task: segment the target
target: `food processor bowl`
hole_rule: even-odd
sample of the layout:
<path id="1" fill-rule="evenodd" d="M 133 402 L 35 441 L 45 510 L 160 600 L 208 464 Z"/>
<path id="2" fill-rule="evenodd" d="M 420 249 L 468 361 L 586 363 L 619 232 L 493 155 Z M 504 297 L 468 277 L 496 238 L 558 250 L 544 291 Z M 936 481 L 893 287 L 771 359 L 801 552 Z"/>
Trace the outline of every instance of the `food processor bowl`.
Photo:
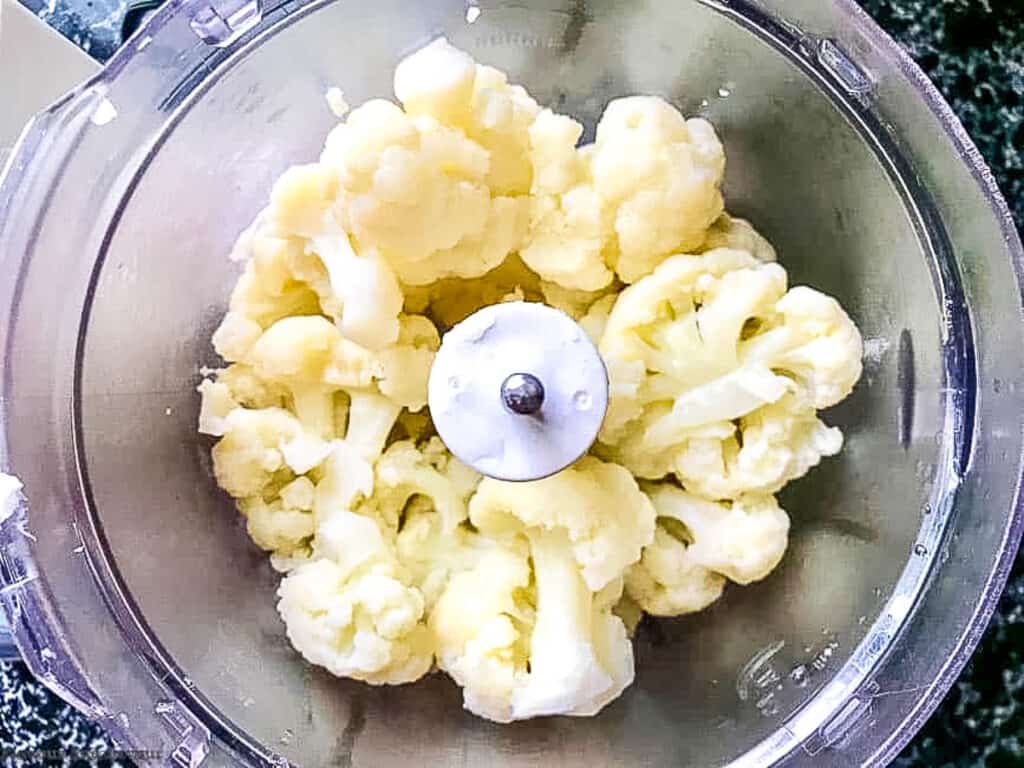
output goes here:
<path id="1" fill-rule="evenodd" d="M 26 496 L 0 524 L 0 595 L 21 653 L 39 679 L 105 726 L 121 746 L 160 754 L 172 765 L 519 766 L 882 765 L 907 741 L 949 687 L 983 631 L 1013 559 L 1021 529 L 1018 498 L 1024 413 L 1020 243 L 993 181 L 947 106 L 905 55 L 850 0 L 728 0 L 334 1 L 170 0 L 98 74 L 33 121 L 9 161 L 0 191 L 0 327 L 4 365 L 0 401 L 2 469 L 22 477 Z M 334 118 L 324 101 L 327 88 L 338 85 L 350 104 L 391 95 L 391 74 L 401 57 L 439 35 L 522 84 L 542 103 L 582 119 L 589 134 L 608 99 L 632 93 L 654 93 L 716 124 L 728 153 L 725 195 L 731 212 L 750 219 L 775 244 L 794 284 L 808 284 L 837 296 L 865 334 L 865 373 L 853 396 L 825 416 L 847 434 L 845 450 L 787 489 L 781 500 L 793 519 L 790 549 L 777 573 L 752 587 L 732 587 L 710 610 L 675 620 L 645 620 L 636 633 L 636 683 L 596 718 L 550 718 L 499 727 L 462 711 L 459 689 L 441 674 L 396 689 L 340 680 L 308 665 L 291 648 L 273 606 L 277 577 L 210 475 L 209 440 L 196 434 L 200 370 L 218 364 L 209 342 L 239 268 L 226 258 L 234 238 L 264 205 L 273 179 L 291 164 L 315 159 Z"/>

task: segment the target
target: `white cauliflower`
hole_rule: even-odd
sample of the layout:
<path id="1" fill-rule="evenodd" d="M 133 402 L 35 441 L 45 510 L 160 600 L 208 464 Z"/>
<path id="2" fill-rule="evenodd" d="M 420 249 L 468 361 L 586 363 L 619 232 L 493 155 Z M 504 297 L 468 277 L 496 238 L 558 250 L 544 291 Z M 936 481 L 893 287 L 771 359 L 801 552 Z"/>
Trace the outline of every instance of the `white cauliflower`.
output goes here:
<path id="1" fill-rule="evenodd" d="M 531 578 L 527 547 L 497 547 L 483 554 L 478 565 L 451 578 L 430 614 L 429 625 L 436 639 L 437 665 L 463 687 L 465 708 L 476 714 L 498 722 L 507 722 L 513 719 L 511 702 L 514 691 L 521 687 L 528 673 L 531 634 L 534 618 L 534 606 L 529 589 Z"/>
<path id="2" fill-rule="evenodd" d="M 278 408 L 269 408 L 256 410 L 239 408 L 232 411 L 224 418 L 223 437 L 212 449 L 214 473 L 219 486 L 235 498 L 261 496 L 283 479 L 290 481 L 289 473 L 303 474 L 321 463 L 330 452 L 330 445 L 305 431 L 299 421 L 289 411 Z"/>
<path id="3" fill-rule="evenodd" d="M 585 584 L 565 531 L 530 528 L 527 535 L 533 571 L 532 588 L 527 557 L 519 539 L 484 554 L 476 568 L 453 577 L 430 615 L 430 625 L 438 641 L 438 664 L 464 688 L 465 708 L 490 720 L 505 722 L 544 715 L 592 716 L 620 694 L 633 680 L 633 654 L 624 623 L 610 611 L 621 592 L 621 580 L 616 580 L 613 589 L 594 594 Z"/>
<path id="4" fill-rule="evenodd" d="M 469 505 L 470 521 L 485 535 L 503 537 L 526 529 L 563 530 L 568 536 L 572 552 L 588 588 L 597 592 L 623 573 L 625 568 L 639 559 L 642 548 L 652 541 L 654 530 L 654 509 L 630 473 L 619 465 L 603 462 L 593 457 L 585 457 L 574 465 L 550 477 L 530 482 L 516 483 L 487 478 L 481 482 Z"/>
<path id="5" fill-rule="evenodd" d="M 374 100 L 356 109 L 329 135 L 320 164 L 334 172 L 339 180 L 334 213 L 340 226 L 358 241 L 361 253 L 378 252 L 406 284 L 423 285 L 445 277 L 476 277 L 496 267 L 520 242 L 526 222 L 526 199 L 494 193 L 488 185 L 489 152 L 462 132 L 424 116 L 414 118 L 389 102 Z"/>
<path id="6" fill-rule="evenodd" d="M 333 674 L 376 684 L 402 684 L 421 678 L 433 664 L 433 644 L 430 632 L 423 621 L 424 604 L 422 595 L 403 581 L 400 567 L 384 553 L 367 557 L 354 568 L 322 557 L 298 566 L 282 580 L 279 590 L 278 610 L 284 620 L 290 642 L 311 663 L 323 667 Z"/>
<path id="7" fill-rule="evenodd" d="M 717 600 L 723 592 L 726 579 L 697 562 L 690 550 L 690 544 L 682 537 L 673 535 L 669 528 L 659 521 L 653 542 L 643 550 L 641 560 L 627 571 L 625 581 L 627 594 L 644 611 L 655 616 L 675 616 L 703 610 Z"/>
<path id="8" fill-rule="evenodd" d="M 780 562 L 788 544 L 789 518 L 771 495 L 746 495 L 730 501 L 717 502 L 704 499 L 667 484 L 658 484 L 647 489 L 657 513 L 658 525 L 653 544 L 645 548 L 640 562 L 631 568 L 626 575 L 626 592 L 646 611 L 654 615 L 671 616 L 702 610 L 721 596 L 726 578 L 742 585 L 764 579 Z"/>
<path id="9" fill-rule="evenodd" d="M 452 533 L 468 516 L 467 501 L 480 477 L 449 455 L 436 437 L 423 451 L 408 441 L 396 443 L 388 447 L 376 466 L 376 479 L 372 504 L 380 518 L 397 532 L 401 516 L 414 495 L 423 498 L 440 517 L 444 532 Z"/>
<path id="10" fill-rule="evenodd" d="M 631 283 L 648 274 L 667 256 L 695 248 L 704 241 L 708 229 L 723 211 L 723 199 L 720 190 L 725 164 L 724 151 L 711 124 L 700 118 L 687 120 L 673 107 L 658 97 L 628 97 L 610 101 L 597 127 L 596 140 L 589 161 L 593 187 L 613 212 L 614 250 L 605 258 L 624 282 Z"/>
<path id="11" fill-rule="evenodd" d="M 575 148 L 583 129 L 581 125 L 568 117 L 545 110 L 539 115 L 529 131 L 534 180 L 530 212 L 530 226 L 526 241 L 520 253 L 525 263 L 547 281 L 575 290 L 594 291 L 604 288 L 612 282 L 614 274 L 605 261 L 605 251 L 612 233 L 613 219 L 611 210 L 592 184 L 584 154 Z"/>
<path id="12" fill-rule="evenodd" d="M 730 501 L 720 502 L 709 501 L 671 486 L 662 486 L 650 494 L 660 517 L 676 519 L 685 526 L 692 540 L 689 552 L 697 563 L 740 584 L 748 584 L 765 578 L 780 562 L 788 544 L 789 518 L 771 495 L 746 495 Z"/>
<path id="13" fill-rule="evenodd" d="M 291 558 L 305 556 L 309 552 L 311 540 L 317 527 L 313 512 L 314 500 L 314 485 L 309 478 L 302 475 L 281 488 L 277 498 L 268 501 L 258 495 L 238 500 L 238 509 L 246 519 L 247 530 L 254 543 L 278 557 Z"/>
<path id="14" fill-rule="evenodd" d="M 528 156 L 529 139 L 528 131 L 540 108 L 522 87 L 509 84 L 505 74 L 494 68 L 477 64 L 469 55 L 453 47 L 442 37 L 402 60 L 396 69 L 393 90 L 409 116 L 424 117 L 459 130 L 484 150 L 488 161 L 484 180 L 495 195 L 525 195 L 531 188 L 532 169 Z"/>
<path id="15" fill-rule="evenodd" d="M 650 275 L 621 293 L 609 317 L 599 346 L 609 373 L 609 410 L 602 429 L 600 454 L 621 462 L 638 476 L 655 479 L 674 472 L 687 489 L 714 498 L 729 498 L 747 492 L 772 493 L 842 446 L 840 433 L 821 424 L 813 410 L 834 404 L 849 393 L 861 372 L 861 340 L 855 326 L 833 299 L 803 287 L 786 292 L 786 274 L 779 265 L 760 263 L 746 252 L 721 249 L 702 254 L 670 257 Z"/>
<path id="16" fill-rule="evenodd" d="M 245 264 L 212 344 L 228 366 L 202 375 L 199 431 L 220 438 L 211 451 L 217 483 L 235 499 L 251 537 L 284 575 L 277 604 L 293 646 L 309 661 L 337 675 L 378 684 L 411 683 L 437 665 L 463 687 L 465 708 L 497 723 L 548 715 L 593 716 L 633 681 L 630 635 L 645 612 L 668 617 L 703 609 L 720 597 L 727 579 L 744 585 L 763 578 L 778 564 L 787 546 L 789 521 L 772 494 L 842 446 L 842 435 L 816 415 L 848 395 L 860 374 L 861 336 L 835 300 L 805 287 L 790 290 L 773 248 L 747 221 L 726 215 L 720 189 L 726 160 L 713 128 L 654 97 L 617 98 L 599 121 L 595 143 L 581 147 L 582 124 L 543 108 L 501 72 L 476 62 L 441 38 L 405 59 L 394 73 L 395 103 L 374 99 L 351 111 L 343 104 L 318 161 L 287 170 L 273 187 L 268 206 L 239 237 L 230 257 Z M 427 380 L 443 332 L 485 306 L 507 301 L 543 302 L 569 314 L 598 346 L 609 375 L 609 408 L 593 454 L 551 477 L 522 484 L 484 478 L 454 458 L 436 435 L 427 406 Z"/>

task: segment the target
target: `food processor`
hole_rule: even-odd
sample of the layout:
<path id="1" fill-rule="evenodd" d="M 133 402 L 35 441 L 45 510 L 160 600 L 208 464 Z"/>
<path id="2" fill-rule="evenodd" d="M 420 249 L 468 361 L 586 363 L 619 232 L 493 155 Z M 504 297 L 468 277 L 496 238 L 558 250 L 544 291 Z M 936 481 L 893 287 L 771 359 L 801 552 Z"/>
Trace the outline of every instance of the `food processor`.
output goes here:
<path id="1" fill-rule="evenodd" d="M 20 476 L 25 489 L 0 519 L 0 597 L 19 653 L 40 680 L 106 729 L 121 748 L 144 751 L 171 766 L 677 766 L 853 766 L 885 764 L 908 741 L 954 681 L 984 630 L 1014 559 L 1022 524 L 1018 500 L 1024 427 L 1021 244 L 990 174 L 944 101 L 906 55 L 851 0 L 427 0 L 262 0 L 169 0 L 102 69 L 30 122 L 8 160 L 0 184 L 0 342 L 0 470 Z M 734 588 L 705 613 L 643 622 L 636 634 L 636 682 L 595 718 L 542 718 L 500 727 L 463 712 L 458 688 L 441 674 L 395 689 L 337 679 L 304 663 L 289 645 L 273 605 L 277 579 L 211 476 L 208 440 L 196 433 L 201 369 L 219 364 L 208 342 L 239 270 L 226 256 L 239 232 L 263 206 L 272 182 L 290 164 L 315 159 L 334 118 L 324 98 L 336 86 L 351 104 L 391 94 L 391 72 L 403 56 L 442 34 L 478 60 L 504 70 L 541 102 L 582 120 L 589 140 L 606 101 L 625 94 L 652 93 L 715 123 L 727 151 L 726 200 L 774 244 L 792 279 L 837 296 L 865 335 L 865 373 L 853 395 L 826 416 L 847 434 L 846 448 L 781 494 L 794 526 L 784 564 L 764 583 Z"/>

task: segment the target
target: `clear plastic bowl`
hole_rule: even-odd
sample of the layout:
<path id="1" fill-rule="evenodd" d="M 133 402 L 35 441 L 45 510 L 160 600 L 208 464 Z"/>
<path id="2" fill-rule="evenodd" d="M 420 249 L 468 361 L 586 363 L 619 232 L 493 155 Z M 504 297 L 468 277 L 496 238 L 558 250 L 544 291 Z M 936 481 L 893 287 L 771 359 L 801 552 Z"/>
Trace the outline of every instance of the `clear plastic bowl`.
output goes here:
<path id="1" fill-rule="evenodd" d="M 96 77 L 42 115 L 27 130 L 0 186 L 0 293 L 2 464 L 25 480 L 27 502 L 0 523 L 0 596 L 27 664 L 43 681 L 106 727 L 125 747 L 158 751 L 173 764 L 448 766 L 873 765 L 894 756 L 947 690 L 982 632 L 1005 580 L 1022 529 L 1018 505 L 1023 425 L 1020 245 L 996 188 L 962 129 L 925 78 L 852 2 L 699 0 L 489 2 L 377 0 L 373 3 L 229 0 L 171 0 Z M 210 477 L 207 442 L 195 434 L 199 369 L 216 363 L 208 341 L 236 272 L 225 256 L 238 231 L 263 206 L 271 181 L 289 164 L 314 158 L 333 119 L 324 102 L 325 89 L 337 84 L 351 103 L 390 94 L 390 75 L 399 58 L 439 34 L 509 73 L 540 100 L 593 124 L 607 99 L 628 93 L 657 93 L 717 124 L 728 151 L 727 200 L 772 239 L 793 279 L 838 295 L 865 333 L 867 356 L 863 382 L 828 418 L 846 430 L 848 447 L 783 495 L 794 522 L 790 552 L 779 571 L 760 585 L 735 589 L 704 614 L 646 625 L 637 638 L 637 681 L 622 698 L 594 719 L 551 719 L 498 727 L 462 712 L 458 689 L 441 675 L 404 688 L 370 688 L 310 668 L 290 649 L 272 605 L 276 578 Z"/>

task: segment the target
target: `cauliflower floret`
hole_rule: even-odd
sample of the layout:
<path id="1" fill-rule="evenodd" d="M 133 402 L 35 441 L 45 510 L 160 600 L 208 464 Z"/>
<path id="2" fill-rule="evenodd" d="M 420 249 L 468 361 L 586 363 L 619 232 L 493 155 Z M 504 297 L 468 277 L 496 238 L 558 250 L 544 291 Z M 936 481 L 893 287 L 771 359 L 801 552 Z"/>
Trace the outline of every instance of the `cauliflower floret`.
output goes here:
<path id="1" fill-rule="evenodd" d="M 233 313 L 265 328 L 281 318 L 298 315 L 316 315 L 336 309 L 326 272 L 316 258 L 304 254 L 301 240 L 272 236 L 266 229 L 266 220 L 263 216 L 239 240 L 235 253 L 237 257 L 245 259 L 245 271 L 239 279 L 231 295 L 229 315 Z M 252 333 L 235 322 L 235 328 L 228 327 L 217 333 L 224 338 L 214 342 L 218 352 L 227 359 L 240 359 L 244 356 L 245 342 Z M 233 343 L 237 338 L 242 344 Z"/>
<path id="2" fill-rule="evenodd" d="M 242 498 L 263 495 L 272 484 L 290 471 L 297 475 L 306 473 L 321 463 L 330 452 L 330 445 L 316 437 L 305 432 L 299 421 L 287 410 L 276 408 L 254 410 L 239 408 L 230 412 L 224 419 L 224 435 L 212 450 L 214 471 L 218 484 L 233 497 Z"/>
<path id="3" fill-rule="evenodd" d="M 569 537 L 571 548 L 587 585 L 593 591 L 598 591 L 623 573 L 625 568 L 639 559 L 642 548 L 651 542 L 654 531 L 654 512 L 649 500 L 640 490 L 633 476 L 623 467 L 585 456 L 573 466 L 547 478 L 530 482 L 516 483 L 487 478 L 481 482 L 469 505 L 470 520 L 483 534 L 501 537 L 526 529 L 564 530 Z"/>
<path id="4" fill-rule="evenodd" d="M 627 571 L 625 582 L 627 593 L 642 610 L 655 616 L 675 616 L 703 610 L 719 598 L 724 590 L 725 579 L 697 562 L 692 553 L 690 544 L 682 537 L 674 536 L 663 523 L 659 521 L 653 542 L 643 549 L 641 560 Z"/>
<path id="5" fill-rule="evenodd" d="M 545 715 L 593 716 L 633 681 L 632 648 L 623 621 L 610 612 L 621 591 L 621 580 L 615 580 L 614 588 L 595 594 L 586 587 L 565 531 L 528 529 L 529 553 L 534 572 L 532 589 L 527 558 L 519 539 L 484 554 L 476 568 L 453 577 L 431 614 L 430 624 L 438 643 L 438 665 L 463 686 L 465 708 L 490 720 L 505 722 Z"/>
<path id="6" fill-rule="evenodd" d="M 275 382 L 265 380 L 259 377 L 250 366 L 236 363 L 216 372 L 216 382 L 227 387 L 232 398 L 243 408 L 257 409 L 286 406 L 288 397 L 287 390 Z"/>
<path id="7" fill-rule="evenodd" d="M 302 476 L 282 487 L 278 498 L 268 501 L 258 496 L 238 500 L 238 509 L 246 519 L 249 536 L 259 547 L 279 557 L 292 558 L 307 555 L 316 526 L 313 510 L 314 500 L 314 485 L 309 478 Z"/>
<path id="8" fill-rule="evenodd" d="M 260 324 L 241 313 L 236 311 L 229 311 L 213 334 L 212 341 L 215 350 L 220 357 L 229 362 L 236 362 L 244 359 L 252 346 L 263 332 L 263 328 Z"/>
<path id="9" fill-rule="evenodd" d="M 260 379 L 277 382 L 288 390 L 291 405 L 299 419 L 309 431 L 326 439 L 334 437 L 337 431 L 334 422 L 334 392 L 343 387 L 366 387 L 372 383 L 375 362 L 372 356 L 356 344 L 346 340 L 332 323 L 322 316 L 294 316 L 279 320 L 269 327 L 251 347 L 244 360 Z"/>
<path id="10" fill-rule="evenodd" d="M 546 110 L 540 113 L 529 131 L 532 163 L 534 167 L 534 182 L 530 213 L 530 227 L 525 246 L 520 250 L 523 261 L 546 280 L 572 290 L 597 291 L 609 285 L 615 277 L 605 262 L 604 252 L 612 233 L 613 219 L 611 210 L 591 183 L 584 154 L 575 148 L 583 129 L 581 124 L 567 117 Z"/>
<path id="11" fill-rule="evenodd" d="M 838 428 L 826 426 L 817 416 L 813 407 L 794 394 L 782 398 L 779 402 L 761 407 L 740 419 L 737 426 L 724 426 L 720 433 L 694 434 L 679 446 L 678 452 L 663 455 L 671 461 L 666 471 L 648 473 L 648 477 L 659 477 L 673 470 L 686 488 L 709 498 L 732 498 L 744 493 L 775 493 L 791 480 L 803 476 L 824 457 L 837 455 L 843 446 L 843 436 Z M 628 439 L 623 444 L 625 450 L 635 452 L 643 448 Z"/>
<path id="12" fill-rule="evenodd" d="M 486 184 L 498 195 L 523 195 L 530 191 L 532 170 L 527 154 L 529 143 L 528 131 L 540 109 L 522 87 L 509 84 L 504 73 L 491 67 L 479 65 L 467 54 L 453 47 L 441 37 L 406 58 L 397 66 L 394 78 L 394 92 L 408 115 L 428 118 L 460 130 L 487 152 L 489 162 L 485 177 Z"/>
<path id="13" fill-rule="evenodd" d="M 357 255 L 347 235 L 338 231 L 331 234 L 320 234 L 310 241 L 307 250 L 321 259 L 327 271 L 332 294 L 335 300 L 332 313 L 339 327 L 346 337 L 368 349 L 377 350 L 394 343 L 400 333 L 398 316 L 402 308 L 403 298 L 396 274 L 374 248 L 368 248 Z"/>
<path id="14" fill-rule="evenodd" d="M 621 581 L 616 582 L 617 592 L 600 594 L 597 600 L 581 576 L 572 547 L 564 531 L 528 529 L 536 588 L 536 617 L 531 640 L 530 672 L 523 686 L 514 691 L 512 699 L 512 719 L 561 714 L 592 717 L 617 696 L 634 680 L 634 665 L 632 647 L 623 621 L 610 612 L 612 604 L 621 592 Z"/>
<path id="15" fill-rule="evenodd" d="M 638 476 L 655 479 L 674 472 L 687 489 L 712 498 L 730 498 L 746 492 L 771 493 L 841 447 L 841 434 L 822 425 L 813 408 L 831 405 L 847 395 L 860 374 L 861 343 L 859 333 L 834 300 L 810 289 L 794 288 L 786 294 L 786 274 L 778 265 L 761 263 L 745 252 L 720 249 L 701 255 L 673 256 L 617 298 L 599 345 L 609 373 L 609 408 L 597 453 L 624 464 Z"/>
<path id="16" fill-rule="evenodd" d="M 649 491 L 659 519 L 671 519 L 682 523 L 689 543 L 686 552 L 693 562 L 740 584 L 748 584 L 765 578 L 780 562 L 788 544 L 789 518 L 772 495 L 746 495 L 730 501 L 709 501 L 667 484 L 661 484 Z"/>
<path id="17" fill-rule="evenodd" d="M 434 663 L 431 633 L 423 622 L 424 604 L 420 591 L 403 583 L 399 567 L 393 561 L 372 557 L 355 568 L 322 558 L 300 565 L 283 579 L 279 588 L 278 610 L 284 620 L 290 642 L 311 663 L 324 667 L 333 674 L 376 684 L 402 684 L 421 678 Z"/>
<path id="18" fill-rule="evenodd" d="M 623 282 L 632 283 L 649 273 L 668 255 L 696 248 L 704 241 L 708 229 L 724 210 L 720 189 L 725 163 L 723 148 L 709 122 L 698 118 L 687 120 L 672 106 L 658 97 L 627 97 L 609 103 L 597 127 L 596 140 L 589 161 L 594 189 L 614 212 L 615 248 L 606 258 Z"/>
<path id="19" fill-rule="evenodd" d="M 723 213 L 708 230 L 707 235 L 699 250 L 705 252 L 721 248 L 726 248 L 748 252 L 761 262 L 775 262 L 777 258 L 775 249 L 768 240 L 758 233 L 750 223 L 744 219 L 731 216 L 727 213 Z"/>
<path id="20" fill-rule="evenodd" d="M 489 152 L 460 131 L 426 116 L 412 117 L 390 102 L 374 100 L 356 109 L 329 135 L 320 164 L 338 175 L 339 189 L 333 212 L 341 228 L 355 237 L 363 254 L 377 251 L 405 284 L 422 285 L 444 277 L 477 277 L 498 265 L 520 242 L 525 225 L 526 199 L 493 194 L 488 184 Z"/>
<path id="21" fill-rule="evenodd" d="M 441 518 L 443 530 L 451 534 L 467 517 L 467 499 L 480 477 L 448 454 L 438 439 L 430 440 L 431 447 L 422 452 L 412 442 L 399 442 L 388 447 L 376 466 L 376 478 L 372 503 L 377 515 L 397 532 L 402 514 L 413 497 L 423 497 Z M 447 455 L 440 463 L 429 452 L 439 449 Z"/>
<path id="22" fill-rule="evenodd" d="M 476 568 L 458 574 L 451 578 L 430 614 L 429 625 L 437 641 L 437 665 L 463 687 L 465 709 L 497 722 L 507 722 L 512 719 L 511 702 L 514 691 L 521 687 L 527 675 L 534 610 L 528 589 L 531 575 L 526 548 L 497 547 L 483 554 Z"/>

